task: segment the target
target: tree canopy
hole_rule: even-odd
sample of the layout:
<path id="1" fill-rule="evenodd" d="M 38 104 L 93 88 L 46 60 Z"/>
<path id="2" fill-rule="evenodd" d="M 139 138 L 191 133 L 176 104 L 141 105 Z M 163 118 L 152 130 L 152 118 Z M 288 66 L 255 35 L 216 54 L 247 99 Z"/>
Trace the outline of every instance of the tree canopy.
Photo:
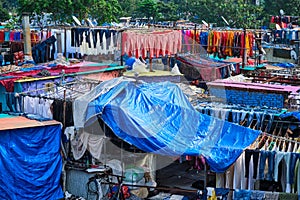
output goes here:
<path id="1" fill-rule="evenodd" d="M 286 15 L 298 16 L 300 12 L 300 0 L 276 0 L 276 4 L 271 0 L 184 0 L 107 0 L 16 0 L 0 0 L 0 5 L 3 5 L 0 9 L 0 20 L 3 21 L 9 18 L 8 12 L 15 12 L 20 15 L 23 12 L 27 12 L 42 16 L 46 13 L 52 13 L 51 19 L 56 23 L 68 22 L 72 22 L 73 15 L 81 19 L 89 17 L 95 19 L 100 23 L 117 21 L 121 17 L 144 17 L 158 21 L 175 21 L 181 19 L 187 19 L 193 22 L 201 23 L 202 19 L 209 23 L 215 23 L 219 26 L 226 26 L 225 22 L 222 17 L 226 19 L 231 27 L 248 28 L 256 28 L 269 23 L 270 19 L 270 15 L 279 15 L 279 10 L 283 10 Z"/>
<path id="2" fill-rule="evenodd" d="M 0 0 L 0 7 L 1 5 L 0 10 L 0 22 L 3 21 L 5 21 L 9 19 L 10 18 L 8 10 L 4 8 L 4 3 Z"/>

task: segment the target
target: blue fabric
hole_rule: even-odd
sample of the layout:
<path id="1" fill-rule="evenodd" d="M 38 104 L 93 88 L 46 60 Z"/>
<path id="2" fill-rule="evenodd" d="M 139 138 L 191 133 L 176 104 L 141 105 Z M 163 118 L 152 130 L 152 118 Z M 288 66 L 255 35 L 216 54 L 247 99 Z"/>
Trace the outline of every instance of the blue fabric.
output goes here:
<path id="1" fill-rule="evenodd" d="M 222 198 L 220 199 L 224 200 L 227 200 L 228 199 L 228 195 L 230 191 L 229 189 L 223 188 L 217 188 L 215 189 L 216 195 L 217 196 L 221 196 Z"/>
<path id="2" fill-rule="evenodd" d="M 251 191 L 251 198 L 249 199 L 254 200 L 264 200 L 265 198 L 265 191 L 264 191 L 255 190 Z"/>
<path id="3" fill-rule="evenodd" d="M 224 172 L 240 155 L 245 148 L 255 141 L 260 132 L 203 114 L 194 109 L 184 94 L 177 85 L 169 82 L 151 83 L 138 84 L 132 81 L 122 81 L 122 82 L 90 102 L 86 111 L 86 123 L 97 117 L 93 117 L 99 114 L 103 120 L 113 131 L 118 137 L 144 151 L 157 154 L 173 156 L 188 155 L 203 155 L 206 159 L 212 170 L 216 172 Z"/>
<path id="4" fill-rule="evenodd" d="M 294 182 L 294 178 L 296 163 L 299 158 L 300 160 L 300 154 L 298 153 L 291 153 L 290 169 L 289 183 L 293 184 Z"/>
<path id="5" fill-rule="evenodd" d="M 295 64 L 291 63 L 276 63 L 278 64 L 273 64 L 273 66 L 276 66 L 284 68 L 294 68 L 295 66 Z"/>
<path id="6" fill-rule="evenodd" d="M 250 200 L 251 198 L 251 190 L 236 190 L 235 189 L 234 194 L 233 200 Z"/>
<path id="7" fill-rule="evenodd" d="M 62 159 L 60 153 L 60 147 L 61 125 L 51 125 L 32 128 L 24 128 L 4 131 L 0 131 L 0 194 L 0 199 L 59 199 L 64 197 L 64 195 L 60 185 L 60 180 L 62 168 Z"/>
<path id="8" fill-rule="evenodd" d="M 52 120 L 50 118 L 46 118 L 41 116 L 37 114 L 25 114 L 25 117 L 29 119 L 40 121 L 47 121 Z"/>
<path id="9" fill-rule="evenodd" d="M 298 119 L 296 120 L 300 121 L 300 112 L 296 111 L 292 112 L 288 112 L 283 114 L 281 114 L 278 116 L 283 119 L 287 118 L 292 117 L 295 119 Z"/>
<path id="10" fill-rule="evenodd" d="M 133 69 L 133 65 L 136 61 L 137 60 L 133 57 L 128 58 L 125 62 L 125 65 L 128 66 L 128 70 L 132 70 Z"/>
<path id="11" fill-rule="evenodd" d="M 272 181 L 273 180 L 274 168 L 275 156 L 276 152 L 274 151 L 266 151 L 262 150 L 260 153 L 259 173 L 259 178 L 260 180 L 264 180 L 266 178 L 264 178 L 265 176 L 264 171 L 266 163 L 266 159 L 268 159 L 268 171 L 267 175 L 266 180 Z"/>
<path id="12" fill-rule="evenodd" d="M 270 132 L 274 119 L 274 114 L 269 113 L 269 117 L 267 126 L 266 130 L 267 128 L 267 132 Z"/>

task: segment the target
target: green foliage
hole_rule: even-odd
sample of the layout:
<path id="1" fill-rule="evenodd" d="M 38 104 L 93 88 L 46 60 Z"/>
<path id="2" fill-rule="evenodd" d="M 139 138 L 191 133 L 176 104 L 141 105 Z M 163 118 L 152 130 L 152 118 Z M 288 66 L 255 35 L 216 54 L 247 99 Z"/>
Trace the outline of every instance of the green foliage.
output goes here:
<path id="1" fill-rule="evenodd" d="M 136 17 L 137 13 L 137 8 L 138 0 L 119 0 L 119 3 L 121 7 L 121 11 L 120 15 L 123 17 Z"/>
<path id="2" fill-rule="evenodd" d="M 7 10 L 2 8 L 0 8 L 0 22 L 3 21 L 5 21 L 9 19 L 9 14 Z"/>
<path id="3" fill-rule="evenodd" d="M 121 11 L 121 7 L 118 1 L 116 0 L 100 0 L 96 2 L 93 7 L 89 12 L 90 16 L 98 20 L 98 22 L 104 23 L 105 22 L 110 22 L 117 21 L 119 16 L 120 16 Z"/>
<path id="4" fill-rule="evenodd" d="M 3 21 L 8 18 L 8 12 L 12 12 L 17 11 L 19 15 L 23 12 L 35 13 L 41 17 L 45 13 L 53 13 L 52 20 L 57 23 L 64 22 L 73 22 L 72 15 L 77 16 L 80 20 L 89 17 L 97 19 L 99 23 L 117 21 L 119 17 L 125 16 L 128 17 L 143 17 L 152 18 L 157 21 L 175 21 L 181 19 L 189 19 L 190 21 L 199 23 L 203 20 L 209 23 L 215 23 L 219 26 L 226 26 L 221 17 L 222 16 L 229 22 L 230 27 L 245 28 L 256 28 L 262 25 L 268 24 L 271 15 L 279 15 L 280 8 L 288 15 L 293 15 L 298 16 L 300 12 L 300 0 L 276 0 L 275 4 L 273 0 L 260 0 L 261 5 L 250 4 L 250 0 L 159 0 L 71 0 L 0 0 L 0 17 Z"/>
<path id="5" fill-rule="evenodd" d="M 263 11 L 263 15 L 267 20 L 264 21 L 266 25 L 268 24 L 270 20 L 269 19 L 270 17 L 268 16 L 273 15 L 280 15 L 280 9 L 282 9 L 285 13 L 287 15 L 295 16 L 299 16 L 300 14 L 300 0 L 276 0 L 276 2 L 275 4 L 273 0 L 265 0 L 265 5 Z"/>
<path id="6" fill-rule="evenodd" d="M 157 16 L 157 2 L 153 0 L 143 0 L 138 3 L 137 12 L 137 16 L 140 17 L 146 17 L 148 20 L 152 17 L 154 20 Z"/>
<path id="7" fill-rule="evenodd" d="M 157 16 L 159 21 L 176 21 L 178 18 L 178 16 L 176 12 L 178 8 L 178 4 L 173 3 L 175 2 L 166 3 L 162 2 L 158 2 L 157 5 L 157 10 L 158 14 Z"/>
<path id="8" fill-rule="evenodd" d="M 201 23 L 202 19 L 209 23 L 215 23 L 219 26 L 227 26 L 227 24 L 223 21 L 222 16 L 224 17 L 229 24 L 230 27 L 243 28 L 253 28 L 258 27 L 258 21 L 256 20 L 259 16 L 263 9 L 262 6 L 252 5 L 254 4 L 248 4 L 244 3 L 244 0 L 228 0 L 224 1 L 206 0 L 191 0 L 187 2 L 189 10 L 188 8 L 187 12 L 192 16 L 196 16 L 196 19 L 191 18 L 192 21 L 199 22 Z"/>
<path id="9" fill-rule="evenodd" d="M 39 16 L 43 16 L 46 13 L 52 13 L 52 20 L 57 23 L 64 22 L 72 22 L 72 15 L 76 16 L 81 20 L 90 17 L 97 19 L 101 22 L 111 22 L 117 20 L 121 11 L 120 3 L 116 0 L 97 0 L 99 1 L 93 0 L 73 0 L 75 1 L 69 0 L 18 0 L 18 13 L 20 14 L 23 12 L 35 13 Z"/>

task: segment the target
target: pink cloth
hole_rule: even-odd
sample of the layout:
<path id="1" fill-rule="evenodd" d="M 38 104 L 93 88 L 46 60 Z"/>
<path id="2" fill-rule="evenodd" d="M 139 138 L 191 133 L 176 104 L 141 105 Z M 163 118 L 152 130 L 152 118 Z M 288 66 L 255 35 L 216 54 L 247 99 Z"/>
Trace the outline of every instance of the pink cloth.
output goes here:
<path id="1" fill-rule="evenodd" d="M 267 84 L 253 83 L 239 82 L 227 80 L 216 80 L 216 81 L 208 83 L 209 85 L 218 86 L 225 86 L 231 87 L 252 89 L 259 90 L 263 90 L 278 91 L 282 91 L 296 93 L 300 88 L 300 87 L 296 86 L 292 86 L 276 85 Z"/>
<path id="2" fill-rule="evenodd" d="M 11 31 L 9 37 L 11 42 L 12 41 L 14 40 L 14 36 L 15 32 L 13 31 Z"/>
<path id="3" fill-rule="evenodd" d="M 181 31 L 165 31 L 161 32 L 141 33 L 131 31 L 127 32 L 122 32 L 122 56 L 126 53 L 130 56 L 140 57 L 141 55 L 144 59 L 147 55 L 148 51 L 150 58 L 162 56 L 175 54 L 179 51 L 181 51 L 182 43 L 182 38 Z"/>

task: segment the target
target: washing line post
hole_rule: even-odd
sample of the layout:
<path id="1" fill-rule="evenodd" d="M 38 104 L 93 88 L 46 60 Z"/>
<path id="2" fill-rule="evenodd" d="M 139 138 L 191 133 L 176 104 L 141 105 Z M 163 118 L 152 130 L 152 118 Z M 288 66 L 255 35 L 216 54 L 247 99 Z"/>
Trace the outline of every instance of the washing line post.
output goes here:
<path id="1" fill-rule="evenodd" d="M 63 126 L 65 129 L 66 119 L 66 89 L 64 89 L 64 93 L 63 108 Z"/>
<path id="2" fill-rule="evenodd" d="M 152 64 L 153 66 L 152 58 L 150 56 L 149 61 L 150 70 L 148 71 L 153 72 L 154 72 L 153 68 Z"/>
<path id="3" fill-rule="evenodd" d="M 123 66 L 123 57 L 122 52 L 123 48 L 122 50 L 123 42 L 123 31 L 120 31 L 121 36 L 119 37 L 121 38 L 120 45 L 120 52 L 121 50 L 120 55 L 120 65 Z"/>
<path id="4" fill-rule="evenodd" d="M 192 43 L 193 47 L 192 45 L 192 53 L 195 54 L 195 50 L 196 38 L 197 25 L 195 23 L 194 28 L 194 37 Z"/>
<path id="5" fill-rule="evenodd" d="M 242 63 L 242 68 L 244 69 L 246 65 L 247 57 L 246 59 L 247 54 L 246 43 L 246 28 L 245 27 L 243 32 L 244 32 L 243 38 L 244 42 L 243 40 L 244 44 L 243 42 L 243 48 Z"/>
<path id="6" fill-rule="evenodd" d="M 62 53 L 62 38 L 61 34 L 62 36 L 61 30 L 59 30 L 56 32 L 57 40 L 57 51 L 58 53 Z"/>
<path id="7" fill-rule="evenodd" d="M 65 27 L 64 28 L 64 54 L 65 58 L 68 58 L 67 51 L 67 31 Z"/>

